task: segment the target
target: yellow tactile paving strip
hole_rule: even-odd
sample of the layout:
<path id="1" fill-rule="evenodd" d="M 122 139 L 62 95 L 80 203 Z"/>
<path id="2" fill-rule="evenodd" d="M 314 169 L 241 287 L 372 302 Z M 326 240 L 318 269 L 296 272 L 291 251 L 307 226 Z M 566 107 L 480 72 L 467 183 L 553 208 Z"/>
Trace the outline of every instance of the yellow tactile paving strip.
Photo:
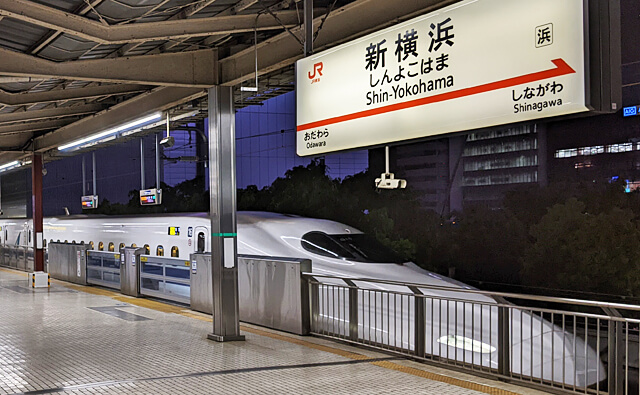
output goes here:
<path id="1" fill-rule="evenodd" d="M 283 341 L 330 353 L 354 360 L 366 361 L 371 359 L 369 363 L 376 366 L 451 385 L 493 395 L 519 395 L 521 394 L 507 390 L 426 371 L 388 361 L 380 361 L 365 355 L 323 345 L 280 334 L 242 325 L 240 327 L 242 331 Z M 199 320 L 213 322 L 210 316 L 172 305 L 153 300 L 126 296 L 110 290 L 89 286 L 76 285 L 56 280 L 51 281 L 55 283 L 80 292 L 109 297 L 117 301 L 166 313 L 172 313 Z M 27 273 L 0 268 L 0 271 L 4 271 L 27 276 Z"/>

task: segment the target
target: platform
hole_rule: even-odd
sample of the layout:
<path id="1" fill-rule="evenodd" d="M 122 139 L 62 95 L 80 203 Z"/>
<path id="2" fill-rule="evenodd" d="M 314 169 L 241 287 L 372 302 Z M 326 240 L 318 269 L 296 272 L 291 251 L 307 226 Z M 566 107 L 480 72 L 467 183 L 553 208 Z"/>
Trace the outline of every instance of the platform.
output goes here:
<path id="1" fill-rule="evenodd" d="M 374 394 L 378 393 L 411 394 L 543 394 L 538 391 L 442 369 L 377 352 L 312 337 L 301 337 L 243 324 L 241 329 L 246 338 L 246 342 L 218 343 L 205 339 L 211 329 L 211 318 L 188 309 L 151 300 L 132 298 L 99 288 L 79 286 L 53 280 L 51 288 L 29 288 L 25 273 L 0 268 L 0 394 L 28 394 L 63 393 L 75 394 L 112 393 L 141 394 L 228 394 L 237 393 Z"/>

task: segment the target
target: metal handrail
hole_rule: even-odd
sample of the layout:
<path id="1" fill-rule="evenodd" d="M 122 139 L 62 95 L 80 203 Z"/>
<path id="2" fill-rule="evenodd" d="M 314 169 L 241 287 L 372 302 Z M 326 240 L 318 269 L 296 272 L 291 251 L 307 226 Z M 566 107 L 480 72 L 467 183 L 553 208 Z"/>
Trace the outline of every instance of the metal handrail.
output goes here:
<path id="1" fill-rule="evenodd" d="M 554 297 L 535 295 L 531 295 L 503 292 L 485 291 L 473 288 L 461 288 L 415 283 L 402 282 L 396 281 L 366 278 L 344 277 L 311 273 L 303 273 L 302 275 L 309 278 L 325 278 L 353 282 L 362 282 L 378 284 L 401 286 L 409 288 L 413 287 L 451 292 L 479 294 L 484 296 L 510 298 L 535 301 L 565 304 L 570 304 L 601 308 L 602 309 L 618 309 L 636 311 L 640 311 L 640 305 L 631 305 L 618 303 L 584 300 L 569 298 Z M 612 319 L 616 315 L 611 315 Z"/>
<path id="2" fill-rule="evenodd" d="M 638 350 L 638 319 L 622 318 L 615 309 L 640 311 L 640 306 L 623 304 L 502 292 L 483 291 L 475 289 L 365 278 L 345 277 L 305 272 L 301 274 L 309 285 L 312 334 L 368 346 L 394 353 L 503 379 L 511 380 L 557 392 L 578 392 L 613 395 L 637 385 L 630 381 L 629 370 L 633 363 L 629 356 L 630 349 Z M 506 298 L 602 308 L 603 314 L 564 311 L 541 307 L 523 307 L 512 304 Z M 463 294 L 485 295 L 493 301 L 465 299 Z M 446 291 L 460 296 L 426 294 L 428 290 Z M 402 289 L 375 289 L 374 284 L 394 286 Z M 606 366 L 601 359 L 602 355 L 606 355 Z"/>

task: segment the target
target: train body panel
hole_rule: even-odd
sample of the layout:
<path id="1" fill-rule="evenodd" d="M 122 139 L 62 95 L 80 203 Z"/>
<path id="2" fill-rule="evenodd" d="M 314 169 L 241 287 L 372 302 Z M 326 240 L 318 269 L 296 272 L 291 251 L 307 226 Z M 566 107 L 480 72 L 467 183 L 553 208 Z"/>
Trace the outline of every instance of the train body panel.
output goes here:
<path id="1" fill-rule="evenodd" d="M 427 353 L 449 359 L 475 363 L 496 370 L 498 361 L 498 309 L 496 301 L 489 297 L 464 291 L 473 288 L 452 279 L 425 270 L 410 262 L 403 262 L 357 229 L 337 222 L 264 212 L 237 212 L 238 254 L 301 258 L 311 259 L 313 273 L 341 277 L 378 279 L 460 289 L 456 291 L 420 288 L 430 301 L 425 307 Z M 175 256 L 185 260 L 191 253 L 210 251 L 210 218 L 204 213 L 143 216 L 75 216 L 44 218 L 44 237 L 46 242 L 59 241 L 91 244 L 94 250 L 117 251 L 124 246 L 149 247 L 148 255 Z M 594 350 L 586 346 L 584 341 L 534 314 L 525 311 L 518 317 L 511 317 L 512 373 L 581 386 L 603 380 L 606 376 L 604 367 Z M 409 287 L 355 281 L 361 289 L 359 304 L 359 337 L 369 342 L 414 349 L 413 339 L 406 335 L 412 330 L 414 315 L 413 298 L 399 299 L 386 295 L 386 291 L 409 293 Z M 0 220 L 0 244 L 29 246 L 33 238 L 31 220 Z M 342 323 L 341 334 L 348 334 L 349 312 L 320 301 L 321 317 L 335 330 L 336 322 Z M 339 292 L 332 285 L 345 285 L 340 280 L 323 280 L 321 291 Z M 562 370 L 550 371 L 553 365 L 565 365 Z M 390 326 L 390 322 L 399 322 L 400 326 Z M 341 295 L 343 302 L 349 296 Z M 323 320 L 317 327 L 323 329 Z M 478 328 L 478 322 L 486 323 Z"/>

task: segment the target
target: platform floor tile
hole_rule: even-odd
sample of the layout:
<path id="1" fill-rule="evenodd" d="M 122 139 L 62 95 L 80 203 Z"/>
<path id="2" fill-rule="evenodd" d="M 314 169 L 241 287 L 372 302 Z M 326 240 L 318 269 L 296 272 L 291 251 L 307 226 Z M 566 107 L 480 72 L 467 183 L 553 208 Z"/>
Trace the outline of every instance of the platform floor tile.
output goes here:
<path id="1" fill-rule="evenodd" d="M 211 330 L 211 323 L 186 316 L 142 307 L 106 296 L 83 292 L 55 283 L 48 289 L 33 289 L 29 287 L 24 274 L 0 269 L 0 395 L 25 393 L 30 394 L 60 393 L 77 394 L 281 394 L 285 393 L 324 394 L 480 394 L 472 390 L 374 365 L 372 361 L 397 361 L 396 357 L 368 351 L 365 359 L 359 360 L 273 337 L 257 334 L 260 330 L 246 331 L 246 342 L 216 343 L 205 338 Z"/>

